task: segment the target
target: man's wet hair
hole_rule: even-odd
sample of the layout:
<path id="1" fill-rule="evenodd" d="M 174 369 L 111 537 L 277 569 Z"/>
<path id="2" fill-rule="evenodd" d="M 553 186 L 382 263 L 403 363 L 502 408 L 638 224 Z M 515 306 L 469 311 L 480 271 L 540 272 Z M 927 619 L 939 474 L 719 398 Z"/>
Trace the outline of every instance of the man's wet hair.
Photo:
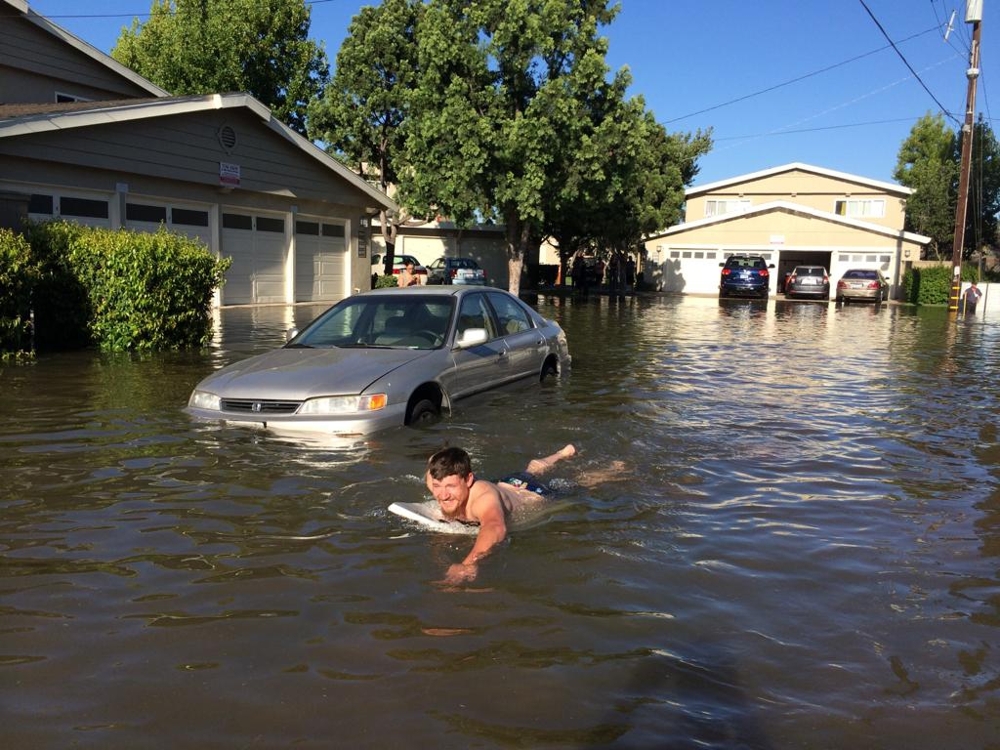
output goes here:
<path id="1" fill-rule="evenodd" d="M 464 479 L 470 474 L 472 470 L 470 457 L 466 451 L 457 447 L 446 447 L 436 452 L 428 459 L 427 470 L 430 476 L 436 480 L 441 480 L 449 476 L 456 475 Z"/>

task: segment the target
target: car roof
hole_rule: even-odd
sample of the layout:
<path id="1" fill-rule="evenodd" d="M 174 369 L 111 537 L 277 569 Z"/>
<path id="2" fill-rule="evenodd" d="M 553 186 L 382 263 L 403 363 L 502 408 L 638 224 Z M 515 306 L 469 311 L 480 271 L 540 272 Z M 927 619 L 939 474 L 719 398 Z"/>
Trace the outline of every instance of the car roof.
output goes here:
<path id="1" fill-rule="evenodd" d="M 444 285 L 421 285 L 403 288 L 393 287 L 372 290 L 353 295 L 351 298 L 366 297 L 410 295 L 439 297 L 460 296 L 467 294 L 485 291 L 508 293 L 504 290 L 494 287 L 485 287 L 479 286 L 471 287 Z"/>

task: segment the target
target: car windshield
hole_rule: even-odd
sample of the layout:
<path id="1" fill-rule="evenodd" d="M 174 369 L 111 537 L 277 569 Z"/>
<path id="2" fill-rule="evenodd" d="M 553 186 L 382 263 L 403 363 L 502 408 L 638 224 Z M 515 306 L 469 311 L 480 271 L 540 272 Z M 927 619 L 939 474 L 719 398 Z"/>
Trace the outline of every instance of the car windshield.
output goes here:
<path id="1" fill-rule="evenodd" d="M 407 295 L 403 298 L 386 295 L 349 298 L 336 305 L 314 321 L 289 343 L 288 347 L 388 348 L 433 349 L 442 346 L 446 338 L 454 304 L 453 298 L 425 297 Z"/>

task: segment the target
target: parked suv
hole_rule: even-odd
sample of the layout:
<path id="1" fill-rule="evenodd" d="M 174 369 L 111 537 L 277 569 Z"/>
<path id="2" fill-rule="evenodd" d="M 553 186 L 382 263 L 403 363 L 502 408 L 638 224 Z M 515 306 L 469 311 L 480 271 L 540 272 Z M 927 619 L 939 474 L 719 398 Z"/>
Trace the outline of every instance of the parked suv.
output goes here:
<path id="1" fill-rule="evenodd" d="M 719 289 L 720 297 L 737 296 L 753 296 L 766 299 L 769 293 L 770 269 L 774 268 L 774 264 L 769 264 L 762 256 L 748 255 L 732 255 L 723 263 L 719 263 L 722 268 Z"/>
<path id="2" fill-rule="evenodd" d="M 442 257 L 429 264 L 427 284 L 486 285 L 486 278 L 485 273 L 474 259 L 455 257 Z"/>
<path id="3" fill-rule="evenodd" d="M 829 276 L 825 267 L 808 265 L 796 266 L 786 280 L 784 292 L 787 297 L 803 296 L 816 297 L 829 300 L 830 288 Z"/>

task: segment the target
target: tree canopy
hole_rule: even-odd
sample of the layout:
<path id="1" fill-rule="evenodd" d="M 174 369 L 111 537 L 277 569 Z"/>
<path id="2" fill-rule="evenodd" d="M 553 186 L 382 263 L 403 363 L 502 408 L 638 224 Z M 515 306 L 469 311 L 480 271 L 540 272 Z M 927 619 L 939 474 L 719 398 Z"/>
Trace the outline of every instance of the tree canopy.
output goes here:
<path id="1" fill-rule="evenodd" d="M 309 109 L 310 134 L 356 171 L 388 193 L 398 185 L 402 173 L 406 171 L 404 125 L 407 118 L 410 96 L 417 83 L 417 60 L 416 31 L 424 6 L 422 0 L 384 0 L 380 6 L 365 6 L 352 21 L 348 35 L 337 54 L 334 75 L 322 96 L 313 101 Z M 387 245 L 386 266 L 388 274 L 398 226 L 406 218 L 402 216 L 390 217 L 383 212 L 381 218 L 382 231 Z"/>
<path id="2" fill-rule="evenodd" d="M 907 202 L 905 229 L 932 237 L 930 252 L 939 259 L 952 257 L 958 189 L 961 136 L 947 126 L 943 115 L 926 114 L 916 122 L 900 148 L 893 176 L 899 183 L 914 190 Z M 997 241 L 998 215 L 1000 208 L 1000 149 L 988 123 L 980 120 L 973 129 L 972 170 L 967 211 L 963 257 Z"/>
<path id="3" fill-rule="evenodd" d="M 417 35 L 419 80 L 411 101 L 411 118 L 407 126 L 407 157 L 412 168 L 402 181 L 402 201 L 423 211 L 445 214 L 461 225 L 490 219 L 505 225 L 510 289 L 517 293 L 526 249 L 559 226 L 566 230 L 586 212 L 620 211 L 604 227 L 633 227 L 654 221 L 655 192 L 669 200 L 672 185 L 679 209 L 685 172 L 693 176 L 693 157 L 689 165 L 667 164 L 655 155 L 657 135 L 669 140 L 639 100 L 625 97 L 629 77 L 622 72 L 608 80 L 607 41 L 597 32 L 618 13 L 603 0 L 483 0 L 472 4 L 459 0 L 430 0 Z"/>
<path id="4" fill-rule="evenodd" d="M 203 94 L 232 91 L 249 92 L 272 110 L 273 114 L 301 134 L 306 134 L 306 111 L 309 102 L 323 91 L 330 74 L 325 49 L 308 39 L 311 13 L 304 0 L 153 0 L 149 19 L 144 23 L 134 20 L 130 28 L 123 28 L 111 55 L 115 59 L 174 95 Z"/>

